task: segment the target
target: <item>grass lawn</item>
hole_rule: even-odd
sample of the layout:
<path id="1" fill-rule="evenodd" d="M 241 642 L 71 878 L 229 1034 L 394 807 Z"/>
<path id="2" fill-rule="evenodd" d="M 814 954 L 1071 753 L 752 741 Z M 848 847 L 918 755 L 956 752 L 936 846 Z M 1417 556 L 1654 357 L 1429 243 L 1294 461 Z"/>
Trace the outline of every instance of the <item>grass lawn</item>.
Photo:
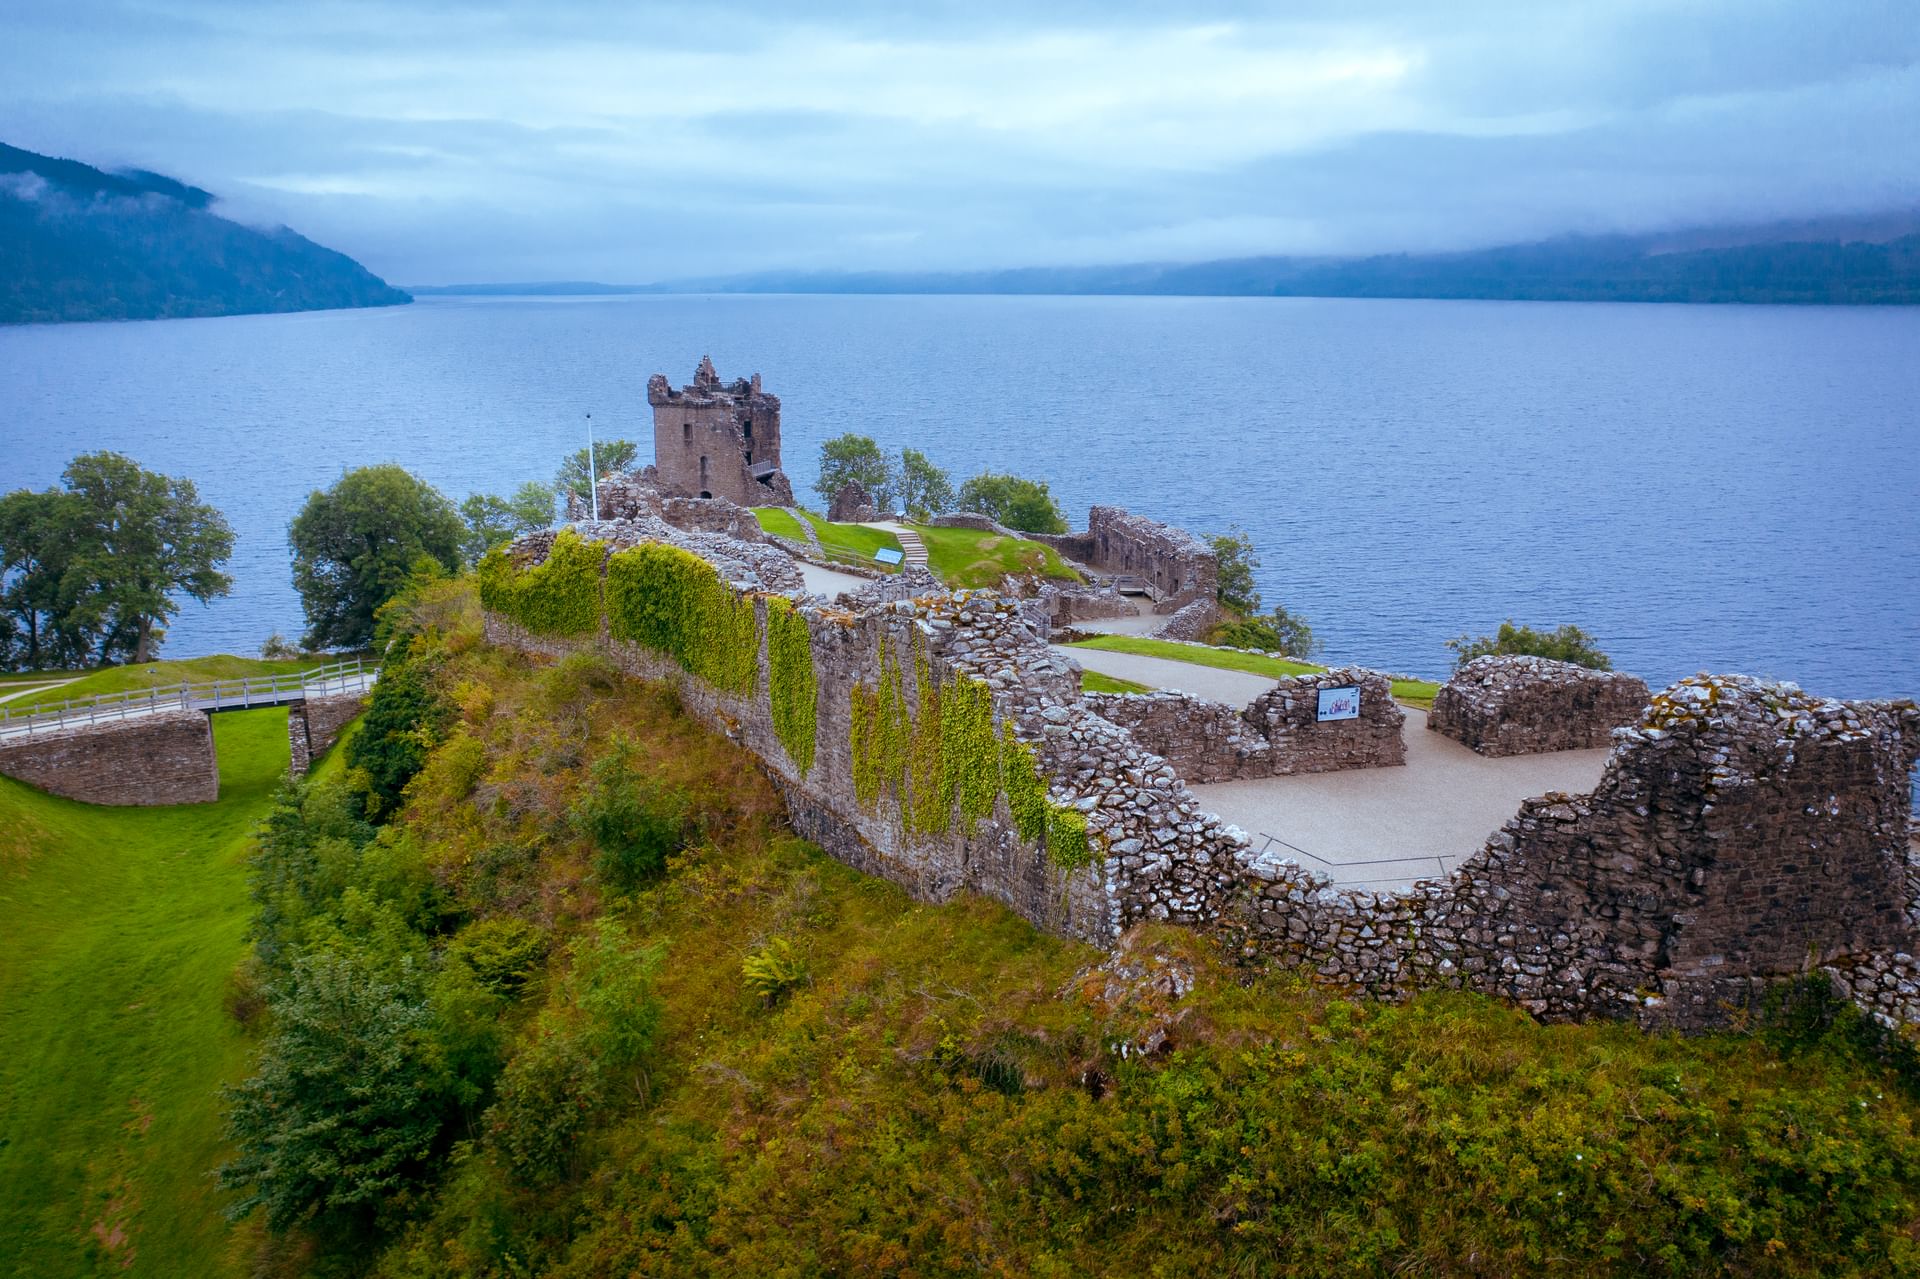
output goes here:
<path id="1" fill-rule="evenodd" d="M 752 512 L 764 532 L 802 542 L 807 541 L 806 534 L 796 519 L 783 508 L 771 507 L 756 507 Z"/>
<path id="2" fill-rule="evenodd" d="M 819 539 L 828 559 L 859 564 L 889 572 L 898 571 L 898 566 L 882 564 L 874 560 L 874 552 L 882 547 L 900 550 L 900 543 L 893 533 L 856 524 L 832 523 L 810 512 L 803 512 Z"/>
<path id="3" fill-rule="evenodd" d="M 1096 671 L 1083 670 L 1081 677 L 1082 692 L 1092 693 L 1144 694 L 1154 691 L 1151 687 L 1134 681 L 1106 675 Z"/>
<path id="4" fill-rule="evenodd" d="M 1143 637 L 1114 635 L 1076 642 L 1072 647 L 1119 652 L 1185 662 L 1201 666 L 1238 671 L 1276 678 L 1322 671 L 1327 668 L 1293 660 Z M 1423 709 L 1430 709 L 1438 684 L 1426 680 L 1393 680 L 1392 690 L 1396 699 Z"/>
<path id="5" fill-rule="evenodd" d="M 1038 572 L 1047 578 L 1079 581 L 1079 577 L 1049 545 L 973 529 L 934 527 L 916 524 L 912 526 L 927 546 L 930 568 L 950 588 L 996 587 L 1006 576 Z"/>
<path id="6" fill-rule="evenodd" d="M 230 973 L 244 954 L 250 910 L 245 864 L 250 838 L 287 766 L 286 710 L 274 708 L 213 716 L 221 779 L 218 803 L 157 808 L 99 808 L 53 797 L 0 777 L 0 1069 L 0 1275 L 240 1276 L 251 1272 L 251 1236 L 230 1226 L 220 1213 L 226 1198 L 209 1175 L 225 1156 L 219 1087 L 246 1073 L 251 1045 L 222 1007 Z"/>
<path id="7" fill-rule="evenodd" d="M 276 660 L 220 655 L 210 657 L 107 667 L 89 673 L 61 687 L 12 699 L 5 705 L 19 707 L 103 693 L 176 687 L 180 684 L 303 672 L 342 659 L 328 655 Z"/>

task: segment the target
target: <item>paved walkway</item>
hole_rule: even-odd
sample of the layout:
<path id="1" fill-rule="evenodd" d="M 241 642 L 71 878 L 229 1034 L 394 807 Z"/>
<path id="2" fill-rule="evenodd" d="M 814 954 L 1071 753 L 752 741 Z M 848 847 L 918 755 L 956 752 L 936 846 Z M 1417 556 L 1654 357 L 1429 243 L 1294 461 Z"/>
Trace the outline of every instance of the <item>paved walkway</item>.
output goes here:
<path id="1" fill-rule="evenodd" d="M 1135 600 L 1137 611 L 1134 616 L 1072 622 L 1070 626 L 1075 630 L 1091 634 L 1114 634 L 1148 636 L 1157 632 L 1170 620 L 1170 616 L 1153 613 L 1151 605 L 1143 600 Z"/>
<path id="2" fill-rule="evenodd" d="M 1426 712 L 1406 707 L 1406 766 L 1191 786 L 1204 807 L 1250 834 L 1256 851 L 1325 873 L 1343 886 L 1395 889 L 1450 872 L 1516 812 L 1522 799 L 1557 790 L 1583 794 L 1597 785 L 1608 751 L 1601 749 L 1490 759 L 1426 728 Z M 1158 658 L 1059 646 L 1054 649 L 1089 669 L 1163 689 L 1174 689 L 1240 708 L 1274 684 L 1270 678 Z"/>
<path id="3" fill-rule="evenodd" d="M 80 675 L 68 678 L 35 683 L 3 686 L 9 690 L 0 694 L 0 703 L 5 703 L 24 696 L 45 692 L 78 681 Z"/>
<path id="4" fill-rule="evenodd" d="M 854 590 L 866 584 L 867 579 L 851 574 L 827 568 L 804 561 L 795 561 L 808 591 L 832 601 L 842 593 Z"/>

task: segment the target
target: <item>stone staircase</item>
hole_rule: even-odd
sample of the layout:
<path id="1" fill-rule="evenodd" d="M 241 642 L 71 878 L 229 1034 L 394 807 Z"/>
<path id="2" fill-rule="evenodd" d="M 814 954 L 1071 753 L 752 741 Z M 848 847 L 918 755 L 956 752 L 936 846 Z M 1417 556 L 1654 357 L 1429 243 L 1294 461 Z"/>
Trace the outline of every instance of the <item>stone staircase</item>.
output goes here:
<path id="1" fill-rule="evenodd" d="M 895 534 L 901 545 L 904 555 L 903 569 L 911 568 L 928 569 L 928 552 L 923 540 L 916 532 L 902 525 L 889 524 L 885 526 Z"/>

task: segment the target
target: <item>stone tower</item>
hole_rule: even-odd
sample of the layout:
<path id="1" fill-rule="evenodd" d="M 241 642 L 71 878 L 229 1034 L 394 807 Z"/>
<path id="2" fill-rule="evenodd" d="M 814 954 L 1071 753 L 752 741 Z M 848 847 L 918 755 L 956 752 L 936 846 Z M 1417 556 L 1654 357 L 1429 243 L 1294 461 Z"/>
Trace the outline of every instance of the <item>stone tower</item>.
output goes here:
<path id="1" fill-rule="evenodd" d="M 788 480 L 780 468 L 780 400 L 763 392 L 759 374 L 723 385 L 709 357 L 703 357 L 690 385 L 672 390 L 665 375 L 656 373 L 648 381 L 648 401 L 654 412 L 655 463 L 659 484 L 664 491 L 705 498 L 725 498 L 744 506 L 791 505 L 794 497 Z"/>

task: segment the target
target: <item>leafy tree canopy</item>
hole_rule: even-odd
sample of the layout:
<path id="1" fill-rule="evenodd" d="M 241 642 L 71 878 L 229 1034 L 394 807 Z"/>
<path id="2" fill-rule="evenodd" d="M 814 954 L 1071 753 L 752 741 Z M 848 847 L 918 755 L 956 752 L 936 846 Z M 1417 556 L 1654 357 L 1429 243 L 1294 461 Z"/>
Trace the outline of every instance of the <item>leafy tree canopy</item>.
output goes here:
<path id="1" fill-rule="evenodd" d="M 1322 647 L 1306 618 L 1277 605 L 1269 615 L 1238 618 L 1216 625 L 1207 636 L 1207 642 L 1220 646 L 1276 653 L 1298 659 L 1310 659 L 1318 655 Z"/>
<path id="2" fill-rule="evenodd" d="M 1447 643 L 1457 655 L 1457 666 L 1486 655 L 1530 655 L 1566 662 L 1597 670 L 1611 670 L 1611 659 L 1598 648 L 1596 638 L 1570 623 L 1549 631 L 1516 625 L 1510 620 L 1502 623 L 1495 635 L 1472 638 L 1463 635 Z"/>
<path id="3" fill-rule="evenodd" d="M 1026 479 L 1008 474 L 983 473 L 969 479 L 962 485 L 958 499 L 961 509 L 986 514 L 1008 528 L 1026 532 L 1063 533 L 1067 531 L 1067 523 L 1046 482 Z"/>
<path id="4" fill-rule="evenodd" d="M 829 503 L 849 481 L 857 482 L 865 488 L 878 511 L 894 510 L 893 476 L 888 460 L 872 437 L 848 433 L 824 442 L 821 446 L 820 473 L 814 488 L 823 501 Z"/>
<path id="5" fill-rule="evenodd" d="M 911 516 L 921 519 L 952 509 L 956 500 L 956 492 L 947 472 L 933 463 L 925 454 L 908 447 L 901 452 L 897 483 L 901 506 Z"/>
<path id="6" fill-rule="evenodd" d="M 451 503 L 434 488 L 393 464 L 351 470 L 327 490 L 313 492 L 288 530 L 294 556 L 293 575 L 310 628 L 304 642 L 309 649 L 364 646 L 373 639 L 377 610 L 408 583 L 416 561 L 424 555 L 451 573 L 458 570 L 467 529 Z"/>
<path id="7" fill-rule="evenodd" d="M 231 555 L 235 535 L 219 511 L 200 501 L 194 483 L 149 471 L 119 453 L 101 452 L 77 456 L 63 472 L 64 487 L 36 493 L 21 489 L 0 499 L 0 667 L 15 669 L 151 661 L 183 596 L 205 603 L 230 591 L 231 579 L 220 568 Z"/>
<path id="8" fill-rule="evenodd" d="M 603 477 L 612 472 L 630 470 L 638 452 L 636 444 L 629 439 L 594 440 L 593 447 L 593 471 L 589 467 L 588 450 L 583 447 L 567 457 L 556 474 L 554 489 L 563 498 L 571 494 L 584 502 L 590 500 L 592 491 L 591 476 Z"/>
<path id="9" fill-rule="evenodd" d="M 1256 586 L 1254 575 L 1261 562 L 1250 536 L 1237 527 L 1228 533 L 1212 535 L 1207 539 L 1216 557 L 1218 567 L 1216 596 L 1221 606 L 1243 618 L 1260 612 L 1262 601 Z"/>
<path id="10" fill-rule="evenodd" d="M 524 534 L 550 527 L 554 518 L 555 487 L 534 481 L 525 482 L 509 497 L 475 493 L 461 502 L 460 511 L 468 530 L 463 546 L 464 559 L 469 566 L 476 564 L 486 551 Z"/>

